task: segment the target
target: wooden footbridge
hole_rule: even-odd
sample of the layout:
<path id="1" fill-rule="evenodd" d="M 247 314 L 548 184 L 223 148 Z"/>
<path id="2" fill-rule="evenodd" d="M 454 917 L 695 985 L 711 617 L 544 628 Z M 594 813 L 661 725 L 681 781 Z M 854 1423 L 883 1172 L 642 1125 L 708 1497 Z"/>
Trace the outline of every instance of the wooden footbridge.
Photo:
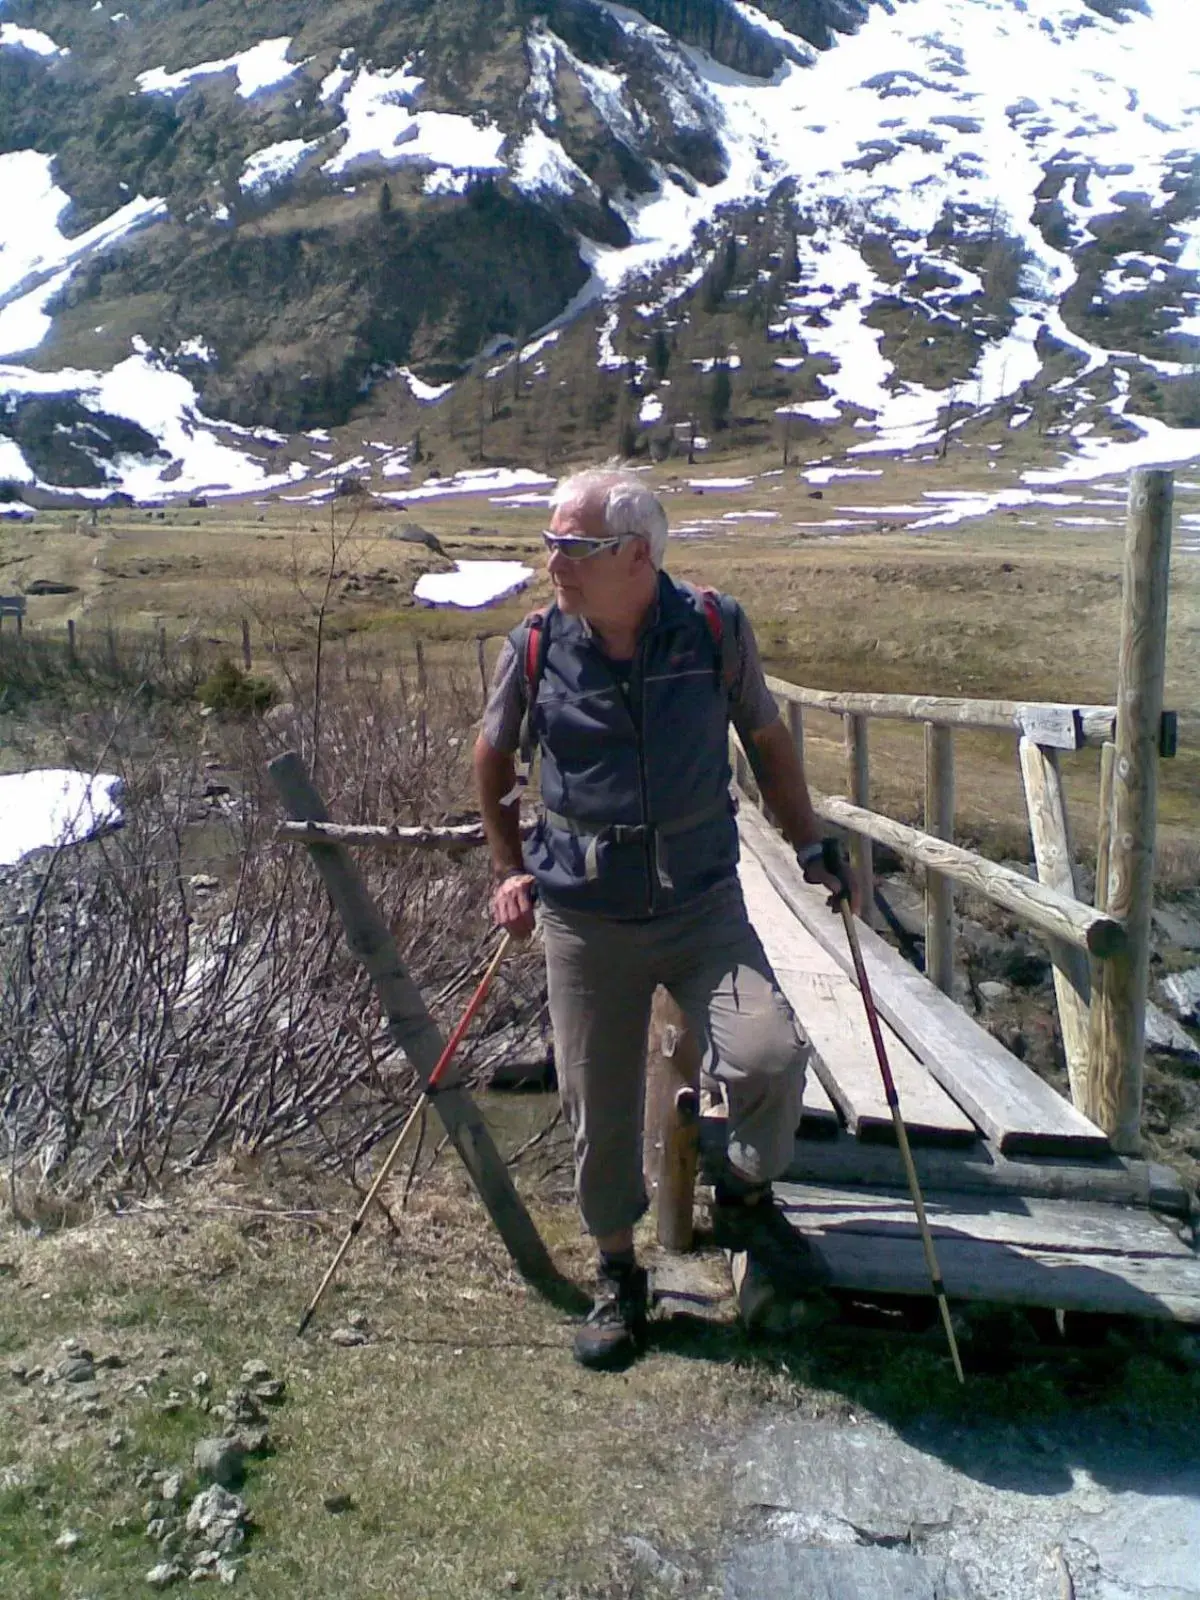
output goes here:
<path id="1" fill-rule="evenodd" d="M 1172 475 L 1135 473 L 1131 488 L 1117 704 L 1106 707 L 832 693 L 771 681 L 802 752 L 806 708 L 844 717 L 848 796 L 812 796 L 819 815 L 850 834 L 863 907 L 872 906 L 872 843 L 886 844 L 926 872 L 925 972 L 917 971 L 865 923 L 861 939 L 949 1297 L 1200 1322 L 1200 1265 L 1192 1234 L 1192 1199 L 1175 1174 L 1140 1155 L 1140 1123 L 1158 761 L 1174 752 L 1174 718 L 1162 708 Z M 749 761 L 733 740 L 746 904 L 782 986 L 815 1048 L 792 1166 L 777 1190 L 788 1223 L 789 1279 L 858 1294 L 927 1295 L 925 1263 L 841 923 L 797 869 L 792 852 L 761 811 Z M 959 1007 L 952 998 L 956 885 L 987 896 L 1041 936 L 1049 946 L 1071 1089 L 1066 1100 Z M 398 828 L 335 826 L 289 757 L 272 768 L 291 817 L 278 836 L 307 845 L 346 923 L 348 938 L 375 980 L 395 1040 L 424 1071 L 438 1037 L 386 930 L 358 883 L 344 846 L 464 848 L 483 843 L 479 827 Z M 698 1060 L 683 1020 L 660 990 L 651 1035 L 645 1150 L 648 1176 L 656 1187 L 658 1238 L 668 1250 L 690 1247 L 696 1149 L 710 1162 L 724 1146 L 724 1121 L 716 1104 L 699 1117 Z M 1036 882 L 954 845 L 954 729 L 1008 730 L 1021 763 L 1037 865 Z M 434 1101 L 519 1267 L 544 1285 L 555 1274 L 468 1094 L 457 1088 Z M 926 827 L 918 831 L 871 810 L 867 730 L 871 717 L 923 723 L 926 743 Z M 1102 748 L 1095 906 L 1077 897 L 1059 755 L 1090 745 Z M 754 1248 L 735 1262 L 735 1280 L 745 1284 Z"/>

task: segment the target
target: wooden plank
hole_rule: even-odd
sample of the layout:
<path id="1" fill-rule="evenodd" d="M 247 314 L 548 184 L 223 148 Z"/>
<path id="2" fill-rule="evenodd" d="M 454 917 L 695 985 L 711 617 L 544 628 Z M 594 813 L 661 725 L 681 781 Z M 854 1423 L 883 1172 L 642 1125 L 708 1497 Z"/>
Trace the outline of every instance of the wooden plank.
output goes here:
<path id="1" fill-rule="evenodd" d="M 1150 925 L 1153 902 L 1159 728 L 1163 702 L 1174 475 L 1165 470 L 1138 469 L 1131 477 L 1124 563 L 1112 812 L 1106 902 L 1108 913 L 1126 923 L 1127 949 L 1111 970 L 1101 969 L 1092 1017 L 1088 1110 L 1121 1151 L 1134 1154 L 1140 1149 Z"/>
<path id="2" fill-rule="evenodd" d="M 1198 1256 L 1167 1223 L 1148 1212 L 1095 1203 L 1008 1196 L 976 1197 L 926 1188 L 923 1192 L 927 1218 L 934 1239 L 968 1236 L 976 1240 L 1072 1254 L 1116 1254 L 1149 1258 L 1170 1257 L 1195 1264 Z M 912 1201 L 905 1190 L 858 1190 L 803 1184 L 775 1184 L 775 1194 L 792 1223 L 806 1232 L 887 1233 L 889 1237 L 920 1238 Z"/>
<path id="3" fill-rule="evenodd" d="M 1042 1306 L 1082 1312 L 1099 1312 L 1200 1324 L 1200 1263 L 1175 1258 L 1076 1253 L 982 1241 L 967 1237 L 944 1236 L 937 1241 L 937 1254 L 949 1299 Z M 863 1292 L 928 1296 L 928 1271 L 919 1239 L 895 1229 L 873 1233 L 811 1229 L 803 1225 L 802 1213 L 796 1213 L 797 1233 L 804 1244 L 813 1282 Z"/>
<path id="4" fill-rule="evenodd" d="M 760 863 L 748 853 L 741 862 L 741 876 L 748 913 L 782 989 L 814 1047 L 813 1070 L 805 1084 L 817 1079 L 856 1137 L 894 1142 L 895 1131 L 884 1093 L 860 995 L 830 954 L 802 929 L 770 883 Z M 909 1137 L 917 1142 L 968 1143 L 978 1137 L 975 1126 L 898 1037 L 885 1025 L 885 1038 Z"/>
<path id="5" fill-rule="evenodd" d="M 868 928 L 858 930 L 879 1012 L 962 1109 L 1006 1153 L 1104 1154 L 1109 1146 L 1102 1132 L 999 1044 Z M 806 884 L 787 847 L 748 806 L 739 815 L 739 831 L 785 903 L 847 973 L 854 970 L 841 922 L 829 914 L 823 893 Z"/>
<path id="6" fill-rule="evenodd" d="M 916 1164 L 923 1187 L 984 1195 L 1018 1195 L 1092 1201 L 1105 1204 L 1154 1209 L 1187 1219 L 1191 1214 L 1191 1195 L 1173 1171 L 1158 1164 L 1110 1154 L 1102 1158 L 1043 1157 L 1023 1159 L 1006 1157 L 989 1144 L 977 1141 L 973 1146 L 952 1150 L 929 1147 L 918 1152 Z M 798 1137 L 793 1160 L 784 1177 L 791 1181 L 840 1186 L 902 1188 L 907 1181 L 899 1153 L 894 1146 L 864 1144 L 845 1133 L 820 1142 Z M 701 1124 L 701 1154 L 706 1170 L 716 1171 L 724 1149 L 725 1127 L 719 1118 L 704 1117 Z"/>
<path id="7" fill-rule="evenodd" d="M 841 973 L 832 978 L 822 974 L 795 973 L 777 967 L 781 985 L 814 1046 L 813 1068 L 856 1138 L 894 1143 L 895 1131 L 883 1089 L 860 996 L 852 983 Z M 885 1038 L 906 1128 L 913 1143 L 961 1144 L 973 1142 L 978 1135 L 975 1125 L 933 1079 L 922 1064 L 889 1029 Z"/>
<path id="8" fill-rule="evenodd" d="M 1019 743 L 1019 756 L 1039 880 L 1063 895 L 1077 897 L 1068 815 L 1056 753 L 1023 736 Z M 1082 1109 L 1086 1101 L 1089 1053 L 1090 972 L 1084 952 L 1054 940 L 1051 948 L 1056 996 L 1073 1105 Z"/>
<path id="9" fill-rule="evenodd" d="M 342 922 L 348 947 L 364 966 L 379 997 L 392 1038 L 408 1058 L 425 1084 L 444 1047 L 444 1039 L 401 959 L 396 944 L 346 850 L 339 844 L 319 843 L 307 847 Z M 513 1184 L 512 1178 L 471 1095 L 453 1082 L 433 1095 L 433 1105 L 521 1274 L 542 1291 L 564 1305 L 578 1305 L 581 1293 L 559 1273 Z M 294 820 L 327 822 L 326 809 L 299 756 L 291 751 L 273 760 L 267 769 L 288 812 Z"/>
<path id="10" fill-rule="evenodd" d="M 1018 708 L 1016 719 L 1024 737 L 1047 749 L 1063 749 L 1073 751 L 1081 748 L 1084 742 L 1082 718 L 1078 708 L 1065 706 L 1035 705 L 1023 705 Z"/>
<path id="11" fill-rule="evenodd" d="M 952 994 L 954 961 L 954 887 L 951 879 L 931 868 L 927 868 L 925 886 L 925 969 L 927 977 L 945 994 Z M 953 843 L 955 799 L 953 729 L 925 723 L 925 826 L 928 834 Z"/>

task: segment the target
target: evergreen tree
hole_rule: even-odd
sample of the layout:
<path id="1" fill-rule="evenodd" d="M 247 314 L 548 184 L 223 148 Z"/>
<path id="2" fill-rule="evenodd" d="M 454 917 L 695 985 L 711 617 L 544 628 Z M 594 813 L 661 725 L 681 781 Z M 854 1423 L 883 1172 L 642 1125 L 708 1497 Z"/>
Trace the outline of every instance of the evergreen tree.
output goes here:
<path id="1" fill-rule="evenodd" d="M 378 203 L 378 213 L 381 218 L 386 218 L 392 213 L 393 205 L 393 198 L 389 183 L 385 180 L 380 188 Z"/>
<path id="2" fill-rule="evenodd" d="M 721 431 L 729 426 L 732 391 L 732 383 L 728 367 L 723 361 L 718 361 L 714 368 L 712 382 L 708 398 L 708 405 L 710 425 L 714 432 Z"/>

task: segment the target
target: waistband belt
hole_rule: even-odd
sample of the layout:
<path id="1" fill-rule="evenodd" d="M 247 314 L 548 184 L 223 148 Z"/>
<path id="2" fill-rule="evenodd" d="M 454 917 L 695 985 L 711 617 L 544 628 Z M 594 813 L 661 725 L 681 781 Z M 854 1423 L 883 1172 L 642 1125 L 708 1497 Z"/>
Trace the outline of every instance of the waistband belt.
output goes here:
<path id="1" fill-rule="evenodd" d="M 541 815 L 550 826 L 588 840 L 585 851 L 585 880 L 592 883 L 598 879 L 598 847 L 601 839 L 618 844 L 643 842 L 653 837 L 656 874 L 661 887 L 669 891 L 675 887 L 668 868 L 665 840 L 671 836 L 686 833 L 703 824 L 730 813 L 729 799 L 723 799 L 678 818 L 655 824 L 606 824 L 579 820 L 546 808 Z"/>

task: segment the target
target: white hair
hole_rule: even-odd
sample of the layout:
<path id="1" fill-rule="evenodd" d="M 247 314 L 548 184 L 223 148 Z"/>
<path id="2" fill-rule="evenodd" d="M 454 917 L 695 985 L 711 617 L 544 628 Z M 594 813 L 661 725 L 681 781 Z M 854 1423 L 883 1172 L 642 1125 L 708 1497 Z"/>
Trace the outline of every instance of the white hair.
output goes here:
<path id="1" fill-rule="evenodd" d="M 668 536 L 667 516 L 659 499 L 641 479 L 631 472 L 606 469 L 589 469 L 569 476 L 558 483 L 550 500 L 550 515 L 566 505 L 599 511 L 607 536 L 631 535 L 641 538 L 648 545 L 651 562 L 655 569 L 662 568 Z"/>

